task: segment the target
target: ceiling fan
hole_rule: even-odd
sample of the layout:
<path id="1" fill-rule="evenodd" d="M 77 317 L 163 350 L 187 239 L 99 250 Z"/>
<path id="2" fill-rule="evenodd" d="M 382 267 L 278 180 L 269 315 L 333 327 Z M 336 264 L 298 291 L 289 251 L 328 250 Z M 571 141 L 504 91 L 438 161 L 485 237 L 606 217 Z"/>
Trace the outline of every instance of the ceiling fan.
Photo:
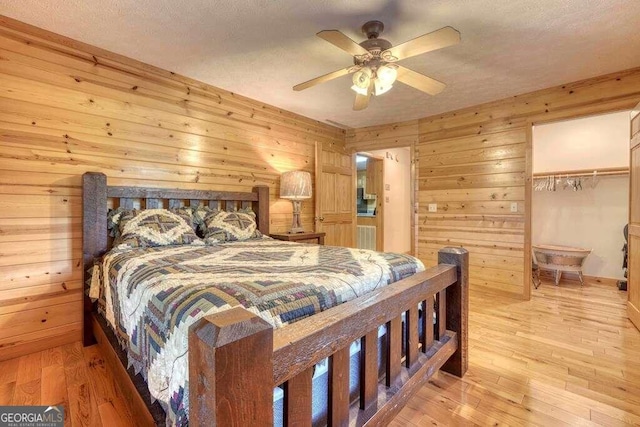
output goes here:
<path id="1" fill-rule="evenodd" d="M 445 27 L 395 46 L 385 39 L 378 38 L 385 26 L 379 21 L 369 21 L 362 26 L 362 31 L 368 39 L 358 44 L 338 30 L 327 30 L 321 31 L 316 35 L 353 56 L 354 65 L 327 74 L 297 85 L 292 88 L 297 92 L 324 82 L 349 74 L 353 73 L 353 89 L 356 93 L 353 110 L 362 110 L 367 108 L 371 94 L 381 95 L 389 91 L 396 80 L 434 96 L 440 92 L 447 86 L 441 82 L 409 69 L 396 64 L 397 61 L 456 44 L 460 42 L 460 33 L 452 27 Z"/>

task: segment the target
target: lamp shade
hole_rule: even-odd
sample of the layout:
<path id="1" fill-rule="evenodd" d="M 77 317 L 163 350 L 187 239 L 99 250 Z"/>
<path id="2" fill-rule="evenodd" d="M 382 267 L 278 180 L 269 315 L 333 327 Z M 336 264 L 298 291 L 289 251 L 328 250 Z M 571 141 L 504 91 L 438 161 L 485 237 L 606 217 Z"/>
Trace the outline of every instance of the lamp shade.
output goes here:
<path id="1" fill-rule="evenodd" d="M 302 200 L 311 198 L 312 194 L 312 189 L 311 176 L 309 172 L 301 171 L 289 171 L 282 174 L 281 178 L 280 195 L 281 198 L 293 200 Z"/>

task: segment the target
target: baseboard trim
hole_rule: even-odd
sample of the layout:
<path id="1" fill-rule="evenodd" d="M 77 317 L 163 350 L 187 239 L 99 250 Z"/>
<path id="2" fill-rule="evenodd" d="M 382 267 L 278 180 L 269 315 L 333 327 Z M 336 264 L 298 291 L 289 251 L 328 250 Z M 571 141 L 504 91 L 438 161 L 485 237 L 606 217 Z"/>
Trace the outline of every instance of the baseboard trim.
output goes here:
<path id="1" fill-rule="evenodd" d="M 594 282 L 601 283 L 606 285 L 617 286 L 617 284 L 620 279 L 583 275 L 584 280 L 585 282 L 589 281 Z M 565 281 L 565 280 L 579 283 L 578 273 L 572 272 L 563 272 L 562 275 L 561 281 Z M 540 277 L 545 279 L 549 279 L 554 280 L 555 274 L 553 271 L 549 270 L 540 269 Z"/>

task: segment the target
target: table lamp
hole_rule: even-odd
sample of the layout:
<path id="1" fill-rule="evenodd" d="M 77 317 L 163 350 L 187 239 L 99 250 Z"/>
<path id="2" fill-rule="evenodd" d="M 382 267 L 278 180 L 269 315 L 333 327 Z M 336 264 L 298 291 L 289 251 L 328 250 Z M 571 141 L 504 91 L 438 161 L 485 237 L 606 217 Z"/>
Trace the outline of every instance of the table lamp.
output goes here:
<path id="1" fill-rule="evenodd" d="M 312 198 L 312 191 L 311 176 L 309 172 L 301 171 L 289 171 L 282 174 L 281 178 L 280 197 L 282 198 L 291 200 L 293 204 L 293 217 L 292 226 L 289 233 L 303 233 L 304 231 L 300 222 L 301 200 Z"/>

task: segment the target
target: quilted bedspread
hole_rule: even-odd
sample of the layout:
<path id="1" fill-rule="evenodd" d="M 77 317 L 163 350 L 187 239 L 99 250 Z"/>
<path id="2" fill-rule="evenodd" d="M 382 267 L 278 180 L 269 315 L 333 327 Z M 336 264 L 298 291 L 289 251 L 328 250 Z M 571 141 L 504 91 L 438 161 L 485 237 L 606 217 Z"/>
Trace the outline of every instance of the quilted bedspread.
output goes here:
<path id="1" fill-rule="evenodd" d="M 127 351 L 129 362 L 147 381 L 151 395 L 161 403 L 167 414 L 167 425 L 188 425 L 188 327 L 204 316 L 240 305 L 255 313 L 276 327 L 294 322 L 423 270 L 423 264 L 412 256 L 348 248 L 291 243 L 265 238 L 207 246 L 176 246 L 112 251 L 104 257 L 102 268 L 104 284 L 102 289 L 105 316 L 120 338 Z"/>

